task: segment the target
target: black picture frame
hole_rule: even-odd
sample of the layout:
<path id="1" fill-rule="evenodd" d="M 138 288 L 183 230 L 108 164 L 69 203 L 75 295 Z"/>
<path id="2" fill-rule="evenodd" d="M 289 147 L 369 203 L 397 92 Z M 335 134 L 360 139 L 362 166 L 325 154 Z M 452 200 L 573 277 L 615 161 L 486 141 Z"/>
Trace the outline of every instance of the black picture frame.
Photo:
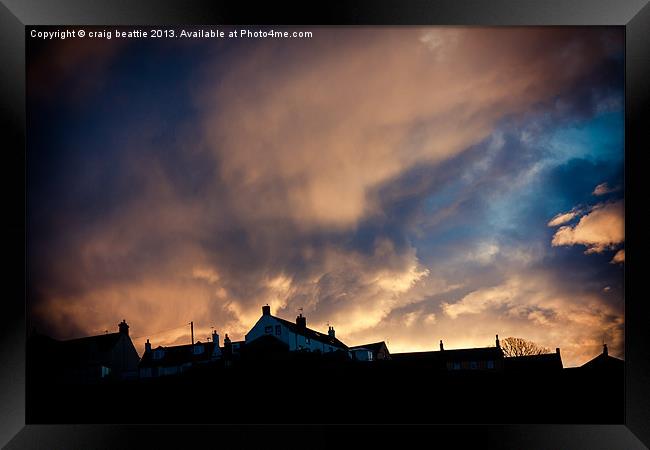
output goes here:
<path id="1" fill-rule="evenodd" d="M 329 25 L 616 25 L 625 26 L 626 42 L 625 109 L 626 258 L 625 423 L 608 425 L 474 425 L 365 426 L 353 433 L 371 441 L 413 443 L 422 438 L 443 442 L 451 439 L 455 447 L 479 445 L 485 448 L 549 448 L 636 449 L 650 445 L 650 344 L 647 331 L 648 309 L 639 275 L 647 222 L 643 215 L 642 164 L 643 151 L 649 149 L 647 119 L 650 91 L 650 7 L 647 0 L 482 0 L 356 0 L 343 3 L 323 0 L 291 1 L 281 3 L 241 1 L 173 0 L 149 0 L 134 2 L 71 0 L 0 0 L 0 41 L 2 60 L 0 65 L 1 115 L 3 138 L 3 203 L 6 215 L 2 223 L 5 240 L 5 295 L 3 300 L 0 342 L 0 444 L 9 448 L 139 448 L 139 441 L 146 439 L 146 448 L 185 448 L 235 439 L 242 448 L 250 447 L 254 441 L 334 444 L 333 433 L 354 431 L 347 425 L 335 426 L 190 425 L 176 426 L 148 425 L 25 425 L 25 288 L 27 281 L 25 254 L 25 189 L 25 25 L 228 24 Z"/>

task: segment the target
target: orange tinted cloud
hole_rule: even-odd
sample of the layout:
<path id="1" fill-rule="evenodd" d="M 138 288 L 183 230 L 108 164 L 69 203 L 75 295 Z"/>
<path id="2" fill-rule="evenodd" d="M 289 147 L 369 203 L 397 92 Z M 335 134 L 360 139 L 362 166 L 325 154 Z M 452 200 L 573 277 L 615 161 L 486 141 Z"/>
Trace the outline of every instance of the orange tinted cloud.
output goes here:
<path id="1" fill-rule="evenodd" d="M 617 188 L 613 188 L 608 185 L 609 184 L 605 182 L 598 185 L 596 187 L 593 192 L 593 195 L 599 196 L 614 192 L 618 190 Z"/>
<path id="2" fill-rule="evenodd" d="M 351 345 L 388 338 L 391 351 L 437 348 L 437 339 L 444 338 L 451 348 L 491 344 L 495 333 L 527 337 L 549 347 L 576 345 L 571 361 L 578 361 L 578 345 L 597 341 L 600 326 L 611 327 L 603 316 L 621 317 L 615 310 L 591 315 L 586 305 L 599 300 L 585 297 L 573 311 L 567 293 L 528 295 L 547 288 L 544 282 L 529 283 L 509 272 L 504 282 L 472 290 L 456 301 L 447 297 L 445 309 L 430 309 L 429 297 L 462 289 L 469 280 L 448 280 L 423 264 L 420 252 L 409 240 L 383 236 L 358 244 L 354 235 L 361 223 L 386 219 L 378 190 L 417 166 L 440 166 L 486 138 L 503 117 L 520 116 L 562 94 L 595 69 L 607 52 L 600 33 L 544 28 L 437 28 L 315 29 L 317 38 L 309 41 L 250 41 L 233 60 L 208 62 L 202 69 L 204 76 L 194 87 L 197 115 L 175 127 L 172 142 L 156 140 L 171 124 L 139 121 L 114 131 L 124 149 L 119 163 L 120 205 L 95 216 L 72 209 L 58 212 L 52 225 L 56 241 L 47 252 L 39 246 L 37 263 L 44 267 L 41 279 L 31 278 L 39 297 L 32 311 L 39 320 L 50 323 L 58 337 L 74 337 L 112 328 L 126 317 L 140 352 L 146 335 L 154 345 L 188 341 L 187 323 L 192 319 L 198 339 L 208 335 L 212 327 L 239 340 L 260 315 L 260 306 L 269 302 L 274 314 L 292 320 L 300 306 L 308 316 L 308 325 L 324 331 L 329 321 L 344 341 Z M 447 256 L 447 264 L 461 272 L 471 265 L 490 267 L 505 262 L 521 268 L 536 258 L 534 250 L 505 248 L 490 239 Z M 53 66 L 52 89 L 89 55 L 88 49 L 78 49 L 62 67 Z M 186 170 L 190 179 L 205 170 L 207 181 L 194 189 L 179 189 L 177 177 Z M 572 241 L 596 238 L 599 225 L 591 223 L 571 232 Z M 83 172 L 65 181 L 72 184 L 80 177 L 93 184 L 95 172 Z M 168 153 L 177 157 L 166 166 L 163 157 Z M 439 214 L 439 221 L 453 220 L 454 215 Z M 44 68 L 34 72 L 42 80 Z M 108 55 L 98 67 L 107 67 Z"/>
<path id="3" fill-rule="evenodd" d="M 624 263 L 625 261 L 625 251 L 626 250 L 622 249 L 618 251 L 617 252 L 614 256 L 611 261 L 611 263 L 615 264 L 618 263 Z"/>
<path id="4" fill-rule="evenodd" d="M 369 191 L 419 163 L 435 164 L 449 159 L 489 135 L 497 121 L 507 115 L 522 113 L 533 105 L 567 89 L 575 79 L 591 71 L 602 55 L 602 46 L 593 44 L 589 35 L 541 28 L 443 28 L 425 29 L 341 30 L 328 33 L 328 42 L 292 43 L 263 42 L 257 45 L 214 86 L 206 85 L 200 96 L 205 113 L 204 129 L 206 142 L 219 157 L 221 174 L 237 197 L 237 212 L 256 221 L 287 217 L 304 227 L 352 228 L 362 218 L 378 211 Z M 281 70 L 270 70 L 279 58 L 284 63 Z"/>
<path id="5" fill-rule="evenodd" d="M 586 253 L 599 253 L 624 242 L 625 237 L 624 230 L 624 211 L 623 200 L 612 203 L 598 204 L 585 214 L 575 226 L 563 226 L 558 229 L 554 235 L 552 241 L 552 246 L 560 246 L 583 245 L 587 247 Z"/>

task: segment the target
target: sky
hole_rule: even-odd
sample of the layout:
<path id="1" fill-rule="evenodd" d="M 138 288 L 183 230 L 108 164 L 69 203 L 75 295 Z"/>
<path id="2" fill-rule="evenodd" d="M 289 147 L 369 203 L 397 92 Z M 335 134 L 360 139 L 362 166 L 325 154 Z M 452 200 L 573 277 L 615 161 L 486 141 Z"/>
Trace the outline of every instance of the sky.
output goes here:
<path id="1" fill-rule="evenodd" d="M 495 346 L 495 335 L 521 337 L 561 352 L 565 366 L 580 365 L 600 353 L 606 341 L 610 354 L 624 359 L 624 35 L 621 27 L 427 27 L 314 27 L 312 39 L 103 39 L 28 40 L 27 195 L 28 325 L 62 340 L 115 330 L 124 318 L 140 354 L 148 337 L 154 346 L 189 343 L 189 321 L 194 321 L 195 339 L 204 340 L 213 329 L 238 341 L 254 325 L 266 303 L 275 315 L 292 321 L 301 308 L 309 327 L 322 331 L 332 324 L 339 338 L 349 346 L 385 340 L 391 352 L 436 350 L 441 338 L 448 349 Z"/>

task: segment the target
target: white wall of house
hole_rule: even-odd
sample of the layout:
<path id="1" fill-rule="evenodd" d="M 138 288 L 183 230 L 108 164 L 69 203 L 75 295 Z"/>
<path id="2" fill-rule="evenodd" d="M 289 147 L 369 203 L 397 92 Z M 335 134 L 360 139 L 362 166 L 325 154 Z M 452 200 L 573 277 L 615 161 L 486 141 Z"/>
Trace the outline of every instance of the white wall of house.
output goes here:
<path id="1" fill-rule="evenodd" d="M 287 327 L 274 317 L 269 315 L 262 315 L 258 321 L 245 336 L 245 341 L 247 344 L 265 335 L 271 335 L 285 343 L 289 346 L 289 350 L 292 351 L 303 349 L 307 349 L 313 351 L 319 350 L 324 353 L 337 350 L 337 348 L 319 340 L 307 338 L 299 334 L 294 333 Z"/>
<path id="2" fill-rule="evenodd" d="M 280 325 L 283 329 L 281 335 L 276 337 L 284 342 L 289 343 L 283 338 L 286 334 L 287 328 L 283 326 L 273 317 L 269 315 L 262 315 L 260 318 L 247 334 L 245 336 L 245 340 L 246 344 L 247 344 L 267 334 L 267 327 L 272 327 L 274 334 L 275 332 L 275 325 Z"/>

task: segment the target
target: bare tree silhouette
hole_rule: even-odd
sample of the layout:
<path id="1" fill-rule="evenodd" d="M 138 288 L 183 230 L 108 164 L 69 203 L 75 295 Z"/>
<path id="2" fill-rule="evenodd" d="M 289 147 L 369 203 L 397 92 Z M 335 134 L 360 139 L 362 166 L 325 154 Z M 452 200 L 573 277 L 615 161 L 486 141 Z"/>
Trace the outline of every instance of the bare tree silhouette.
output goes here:
<path id="1" fill-rule="evenodd" d="M 505 357 L 513 357 L 520 356 L 537 355 L 546 353 L 550 353 L 550 349 L 537 344 L 534 342 L 526 340 L 522 338 L 514 337 L 508 337 L 501 341 L 500 345 Z"/>

